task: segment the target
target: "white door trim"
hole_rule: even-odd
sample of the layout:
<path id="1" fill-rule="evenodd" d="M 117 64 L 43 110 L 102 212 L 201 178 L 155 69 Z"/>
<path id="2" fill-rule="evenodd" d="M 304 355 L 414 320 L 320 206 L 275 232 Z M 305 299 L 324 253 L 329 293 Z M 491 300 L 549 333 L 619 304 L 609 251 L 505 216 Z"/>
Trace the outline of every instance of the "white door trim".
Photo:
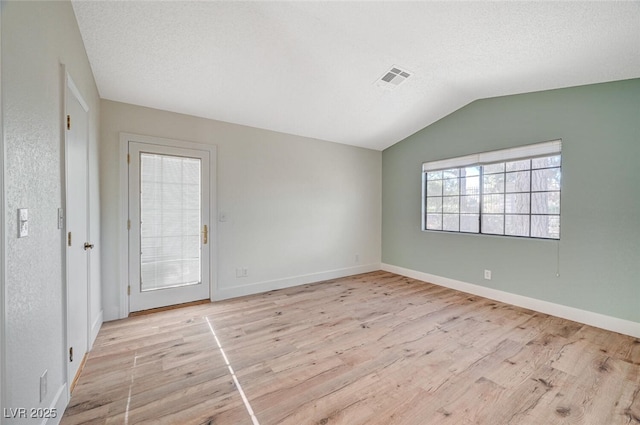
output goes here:
<path id="1" fill-rule="evenodd" d="M 128 293 L 130 312 L 150 309 L 206 299 L 210 299 L 210 257 L 209 252 L 211 245 L 203 236 L 204 228 L 209 227 L 210 207 L 209 192 L 210 176 L 210 150 L 198 150 L 164 146 L 129 141 L 129 148 L 129 248 L 129 264 L 130 284 Z M 199 204 L 198 225 L 189 231 L 195 239 L 200 254 L 198 280 L 182 285 L 161 287 L 156 290 L 143 290 L 142 285 L 150 285 L 161 282 L 165 283 L 161 279 L 157 281 L 149 274 L 147 282 L 143 281 L 144 269 L 143 265 L 145 256 L 154 250 L 143 252 L 143 239 L 142 235 L 143 221 L 142 211 L 144 204 L 143 187 L 144 183 L 143 172 L 143 159 L 145 155 L 150 155 L 147 165 L 155 169 L 151 157 L 172 158 L 179 161 L 188 159 L 198 161 L 200 199 L 195 201 Z M 168 223 L 162 221 L 160 228 L 147 224 L 146 230 L 164 235 L 172 226 L 165 227 Z M 169 272 L 168 263 L 156 263 L 156 271 L 162 270 Z M 176 282 L 182 283 L 181 277 L 175 276 Z M 161 205 L 146 199 L 161 209 Z M 190 274 L 190 279 L 195 279 L 194 275 Z M 194 162 L 188 162 L 193 166 Z M 181 192 L 176 196 L 182 196 Z M 156 257 L 155 261 L 161 260 Z"/>
<path id="2" fill-rule="evenodd" d="M 217 162 L 217 146 L 207 144 L 128 133 L 122 132 L 120 136 L 119 157 L 120 166 L 119 193 L 119 215 L 118 219 L 119 227 L 118 236 L 120 280 L 119 285 L 120 318 L 126 318 L 129 314 L 128 290 L 129 282 L 129 260 L 128 227 L 129 201 L 128 164 L 127 159 L 129 142 L 136 142 L 173 147 L 209 151 L 210 171 L 209 194 L 210 204 L 208 221 L 210 225 L 209 232 L 210 247 L 209 252 L 209 264 L 210 300 L 213 301 L 217 292 L 217 172 L 216 168 Z"/>
<path id="3" fill-rule="evenodd" d="M 69 73 L 67 72 L 64 64 L 61 64 L 64 81 L 62 116 L 62 130 L 64 134 L 63 154 L 64 162 L 63 185 L 64 225 L 62 230 L 63 240 L 64 269 L 65 299 L 65 347 L 64 354 L 67 397 L 70 398 L 71 385 L 75 376 L 69 376 L 69 366 L 67 349 L 70 345 L 69 336 L 69 259 L 67 253 L 66 235 L 68 230 L 66 224 L 67 220 L 68 208 L 67 201 L 68 183 L 67 179 L 69 163 L 68 152 L 68 132 L 66 131 L 67 101 L 67 88 L 72 93 L 86 114 L 87 122 L 85 140 L 87 141 L 85 162 L 87 183 L 89 180 L 89 105 L 84 99 Z M 91 343 L 91 331 L 92 327 L 91 318 L 91 291 L 90 278 L 91 274 L 89 257 L 87 259 L 87 290 L 86 305 L 87 309 L 86 326 L 86 332 L 87 344 L 80 356 L 75 358 L 81 361 L 84 354 L 88 353 Z M 90 225 L 89 192 L 89 188 L 87 185 L 86 226 L 87 237 L 89 237 Z M 84 241 L 78 243 L 84 243 Z"/>

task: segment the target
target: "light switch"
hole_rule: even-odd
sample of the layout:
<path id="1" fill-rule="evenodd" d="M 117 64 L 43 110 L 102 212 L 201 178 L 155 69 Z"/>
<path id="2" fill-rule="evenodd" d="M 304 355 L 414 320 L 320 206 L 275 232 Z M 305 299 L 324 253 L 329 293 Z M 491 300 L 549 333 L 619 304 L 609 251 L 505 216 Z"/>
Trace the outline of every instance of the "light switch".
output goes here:
<path id="1" fill-rule="evenodd" d="M 22 208 L 23 209 L 18 209 L 18 237 L 21 238 L 28 236 L 28 209 Z"/>

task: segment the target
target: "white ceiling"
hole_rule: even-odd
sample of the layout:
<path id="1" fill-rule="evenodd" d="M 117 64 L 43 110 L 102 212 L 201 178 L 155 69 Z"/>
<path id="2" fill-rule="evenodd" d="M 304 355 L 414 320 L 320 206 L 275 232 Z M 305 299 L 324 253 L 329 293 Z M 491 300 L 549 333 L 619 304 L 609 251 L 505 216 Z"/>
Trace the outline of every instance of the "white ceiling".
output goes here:
<path id="1" fill-rule="evenodd" d="M 594 83 L 640 77 L 640 2 L 483 2 L 225 2 L 131 1 L 76 1 L 72 2 L 101 97 L 107 99 L 336 142 L 382 150 L 476 99 Z M 414 74 L 394 90 L 381 89 L 376 83 L 394 64 Z"/>

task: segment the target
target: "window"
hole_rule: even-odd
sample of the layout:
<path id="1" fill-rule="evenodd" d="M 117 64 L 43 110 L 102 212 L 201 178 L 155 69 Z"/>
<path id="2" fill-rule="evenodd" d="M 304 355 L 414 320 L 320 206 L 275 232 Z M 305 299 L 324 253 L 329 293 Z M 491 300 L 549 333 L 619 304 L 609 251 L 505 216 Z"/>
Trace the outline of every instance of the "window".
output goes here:
<path id="1" fill-rule="evenodd" d="M 554 141 L 520 147 L 424 163 L 423 168 L 423 230 L 486 234 L 549 239 L 560 239 L 561 150 L 561 141 Z"/>

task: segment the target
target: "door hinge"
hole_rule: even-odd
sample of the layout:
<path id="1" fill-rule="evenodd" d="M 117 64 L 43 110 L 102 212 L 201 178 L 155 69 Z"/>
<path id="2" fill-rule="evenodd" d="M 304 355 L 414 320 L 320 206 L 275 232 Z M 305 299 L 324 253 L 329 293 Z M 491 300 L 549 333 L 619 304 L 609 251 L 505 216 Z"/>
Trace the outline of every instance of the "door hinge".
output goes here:
<path id="1" fill-rule="evenodd" d="M 129 165 L 130 161 L 130 154 L 127 154 L 127 162 Z"/>
<path id="2" fill-rule="evenodd" d="M 71 119 L 70 115 L 67 115 L 67 130 L 70 130 L 71 128 Z"/>
<path id="3" fill-rule="evenodd" d="M 70 347 L 69 350 L 69 361 L 72 362 L 73 362 L 73 347 Z"/>
<path id="4" fill-rule="evenodd" d="M 127 220 L 127 229 L 130 230 L 131 228 L 131 220 L 129 220 L 131 219 Z"/>
<path id="5" fill-rule="evenodd" d="M 129 295 L 130 297 L 131 291 L 131 286 L 129 285 L 127 289 L 127 295 Z"/>
<path id="6" fill-rule="evenodd" d="M 203 230 L 203 244 L 207 244 L 208 242 L 208 227 L 205 223 Z"/>
<path id="7" fill-rule="evenodd" d="M 68 232 L 68 246 L 71 246 L 72 244 L 72 233 L 70 232 Z"/>

